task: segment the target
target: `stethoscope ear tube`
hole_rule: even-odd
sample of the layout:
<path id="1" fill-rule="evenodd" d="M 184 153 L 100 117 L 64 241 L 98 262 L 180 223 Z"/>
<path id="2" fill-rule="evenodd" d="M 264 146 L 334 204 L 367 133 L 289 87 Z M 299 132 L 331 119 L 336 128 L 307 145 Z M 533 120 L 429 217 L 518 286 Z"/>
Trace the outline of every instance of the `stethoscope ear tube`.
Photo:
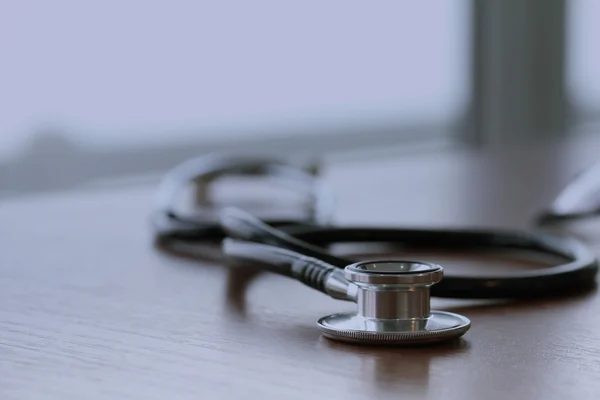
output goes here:
<path id="1" fill-rule="evenodd" d="M 539 227 L 548 228 L 561 225 L 572 222 L 585 220 L 594 217 L 600 216 L 600 210 L 576 212 L 560 212 L 550 209 L 548 210 L 544 210 L 534 217 L 534 224 Z"/>
<path id="2" fill-rule="evenodd" d="M 275 226 L 293 225 L 298 226 L 328 224 L 333 213 L 334 200 L 331 190 L 323 183 L 318 175 L 318 166 L 313 164 L 302 167 L 289 162 L 271 157 L 228 155 L 206 155 L 185 161 L 167 173 L 162 179 L 156 192 L 154 210 L 151 217 L 151 223 L 157 240 L 181 240 L 193 242 L 218 240 L 225 237 L 217 216 L 213 218 L 202 215 L 194 217 L 181 215 L 175 208 L 175 200 L 182 189 L 190 183 L 194 183 L 197 189 L 206 195 L 209 185 L 221 177 L 233 175 L 258 176 L 276 180 L 283 185 L 292 188 L 308 199 L 310 204 L 305 218 L 287 217 L 268 218 L 269 224 Z M 219 208 L 215 205 L 211 205 L 214 211 Z"/>
<path id="3" fill-rule="evenodd" d="M 600 163 L 594 165 L 578 174 L 568 185 L 563 188 L 551 204 L 536 216 L 534 221 L 537 226 L 544 227 L 555 226 L 600 216 Z"/>

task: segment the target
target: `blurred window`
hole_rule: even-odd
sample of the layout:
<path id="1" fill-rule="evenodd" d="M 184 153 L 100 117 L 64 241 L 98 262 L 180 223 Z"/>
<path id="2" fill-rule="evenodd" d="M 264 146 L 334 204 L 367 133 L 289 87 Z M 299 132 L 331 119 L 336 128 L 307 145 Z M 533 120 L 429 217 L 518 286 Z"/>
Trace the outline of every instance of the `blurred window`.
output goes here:
<path id="1" fill-rule="evenodd" d="M 596 0 L 577 0 L 567 2 L 567 72 L 567 77 L 569 97 L 577 117 L 584 123 L 595 121 L 600 123 L 600 25 L 598 21 L 600 14 L 600 2 Z"/>
<path id="2" fill-rule="evenodd" d="M 470 1 L 446 0 L 434 3 L 400 1 L 352 2 L 339 0 L 290 2 L 271 0 L 239 1 L 114 1 L 84 2 L 75 0 L 21 1 L 0 5 L 0 105 L 5 112 L 0 120 L 0 155 L 22 147 L 38 130 L 48 127 L 63 128 L 70 139 L 84 146 L 117 147 L 192 140 L 222 140 L 276 127 L 282 136 L 303 126 L 315 128 L 389 121 L 397 125 L 444 125 L 462 116 L 469 102 L 470 28 Z M 600 87 L 593 94 L 598 98 Z M 390 134 L 403 135 L 401 130 Z M 584 69 L 591 74 L 592 66 Z"/>

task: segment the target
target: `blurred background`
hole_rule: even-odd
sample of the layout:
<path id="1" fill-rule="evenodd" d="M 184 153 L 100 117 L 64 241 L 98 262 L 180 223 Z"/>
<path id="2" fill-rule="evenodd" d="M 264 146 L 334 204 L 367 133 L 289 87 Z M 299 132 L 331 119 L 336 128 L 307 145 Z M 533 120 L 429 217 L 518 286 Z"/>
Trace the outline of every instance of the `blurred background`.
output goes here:
<path id="1" fill-rule="evenodd" d="M 442 0 L 432 3 L 403 1 L 355 2 L 333 0 L 292 2 L 269 0 L 234 2 L 110 0 L 99 2 L 56 0 L 50 2 L 22 0 L 0 4 L 0 199 L 102 183 L 152 180 L 186 158 L 215 151 L 265 151 L 279 154 L 300 153 L 328 157 L 351 152 L 354 157 L 384 148 L 390 153 L 426 146 L 490 146 L 517 141 L 600 132 L 600 26 L 595 22 L 600 13 L 600 2 L 592 0 L 563 1 L 557 0 Z"/>

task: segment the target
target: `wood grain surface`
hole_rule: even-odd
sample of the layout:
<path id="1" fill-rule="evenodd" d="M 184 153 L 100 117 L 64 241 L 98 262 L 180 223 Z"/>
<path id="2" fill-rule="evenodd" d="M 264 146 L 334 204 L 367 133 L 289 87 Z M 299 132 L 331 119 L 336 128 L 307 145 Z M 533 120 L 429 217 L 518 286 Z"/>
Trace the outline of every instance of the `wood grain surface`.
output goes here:
<path id="1" fill-rule="evenodd" d="M 284 277 L 229 268 L 220 263 L 188 259 L 166 253 L 154 247 L 148 221 L 154 186 L 119 190 L 80 191 L 0 203 L 0 399 L 136 399 L 309 398 L 344 399 L 393 398 L 470 399 L 597 399 L 600 392 L 600 300 L 596 293 L 542 301 L 490 303 L 433 299 L 433 307 L 464 313 L 472 320 L 472 328 L 460 341 L 440 346 L 413 348 L 379 348 L 336 343 L 321 337 L 314 324 L 321 315 L 352 310 L 352 304 L 336 301 Z M 459 149 L 332 164 L 324 171 L 337 196 L 336 221 L 341 224 L 432 226 L 474 226 L 531 228 L 531 219 L 573 175 L 600 158 L 597 138 L 490 150 Z M 470 264 L 470 268 L 514 267 L 505 259 L 475 260 L 427 256 L 451 269 Z M 568 228 L 600 253 L 600 221 Z"/>

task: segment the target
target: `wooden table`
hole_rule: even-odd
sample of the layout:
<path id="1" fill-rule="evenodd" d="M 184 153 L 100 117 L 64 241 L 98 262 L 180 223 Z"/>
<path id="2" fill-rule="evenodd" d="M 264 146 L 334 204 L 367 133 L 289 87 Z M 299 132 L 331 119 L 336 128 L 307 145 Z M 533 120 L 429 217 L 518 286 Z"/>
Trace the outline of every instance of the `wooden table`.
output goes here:
<path id="1" fill-rule="evenodd" d="M 0 202 L 0 399 L 142 399 L 293 398 L 363 399 L 368 398 L 523 399 L 598 398 L 600 391 L 600 300 L 596 293 L 552 300 L 493 304 L 433 299 L 432 306 L 462 313 L 472 319 L 472 328 L 460 341 L 442 346 L 419 348 L 376 348 L 342 344 L 321 338 L 314 323 L 321 315 L 353 309 L 351 304 L 336 301 L 295 282 L 276 275 L 235 273 L 219 263 L 185 259 L 155 249 L 148 223 L 154 186 L 124 189 L 83 191 Z M 599 139 L 587 138 L 565 142 L 517 146 L 493 150 L 459 149 L 400 155 L 392 159 L 376 159 L 330 164 L 324 171 L 337 196 L 336 221 L 340 224 L 515 227 L 530 228 L 533 214 L 549 202 L 563 184 L 584 167 L 599 158 Z M 600 224 L 576 227 L 574 232 L 600 253 Z M 459 259 L 427 256 L 450 269 L 464 267 L 488 268 L 480 262 L 463 263 Z M 499 259 L 489 263 L 505 267 L 506 261 Z"/>

